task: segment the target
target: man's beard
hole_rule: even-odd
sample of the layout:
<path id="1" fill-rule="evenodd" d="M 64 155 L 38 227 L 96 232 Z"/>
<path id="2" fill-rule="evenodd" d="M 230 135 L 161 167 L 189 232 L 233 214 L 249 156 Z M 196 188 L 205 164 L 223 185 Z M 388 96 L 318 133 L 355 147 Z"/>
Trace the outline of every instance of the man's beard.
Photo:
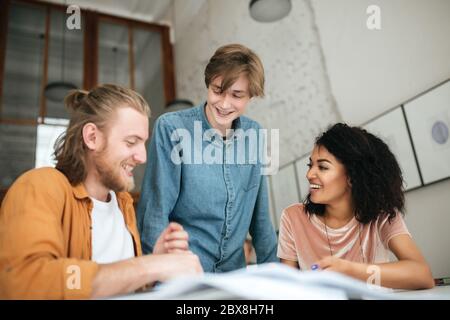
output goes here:
<path id="1" fill-rule="evenodd" d="M 123 178 L 120 171 L 122 167 L 121 165 L 114 165 L 107 161 L 106 150 L 102 150 L 94 159 L 94 164 L 97 171 L 99 175 L 100 182 L 107 188 L 115 192 L 122 192 L 126 191 L 128 192 L 133 190 L 135 186 L 134 180 L 133 176 L 129 177 L 126 182 Z"/>

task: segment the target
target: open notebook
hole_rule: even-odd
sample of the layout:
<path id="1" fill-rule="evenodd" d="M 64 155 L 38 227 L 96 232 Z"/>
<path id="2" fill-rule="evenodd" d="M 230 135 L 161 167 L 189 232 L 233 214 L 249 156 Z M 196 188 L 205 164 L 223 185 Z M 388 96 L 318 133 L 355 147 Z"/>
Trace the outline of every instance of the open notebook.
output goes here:
<path id="1" fill-rule="evenodd" d="M 222 299 L 260 299 L 269 300 L 340 299 L 411 299 L 411 296 L 404 296 L 400 293 L 396 293 L 391 289 L 378 287 L 335 272 L 323 271 L 299 271 L 279 263 L 269 263 L 247 267 L 231 272 L 219 274 L 206 274 L 199 276 L 180 277 L 160 285 L 150 292 L 139 293 L 115 298 L 118 299 L 192 299 L 199 300 Z M 420 295 L 415 297 L 420 299 Z"/>

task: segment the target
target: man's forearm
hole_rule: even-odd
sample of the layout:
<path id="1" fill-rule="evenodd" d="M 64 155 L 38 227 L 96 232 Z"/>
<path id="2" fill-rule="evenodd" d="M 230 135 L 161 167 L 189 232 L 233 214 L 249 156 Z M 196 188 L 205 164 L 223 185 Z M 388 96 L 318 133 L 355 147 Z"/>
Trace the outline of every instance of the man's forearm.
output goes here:
<path id="1" fill-rule="evenodd" d="M 92 298 L 99 298 L 116 295 L 130 293 L 151 282 L 157 281 L 157 273 L 154 266 L 149 262 L 154 258 L 151 256 L 143 256 L 141 257 L 133 258 L 115 263 L 99 265 L 99 269 L 93 281 L 92 292 Z"/>

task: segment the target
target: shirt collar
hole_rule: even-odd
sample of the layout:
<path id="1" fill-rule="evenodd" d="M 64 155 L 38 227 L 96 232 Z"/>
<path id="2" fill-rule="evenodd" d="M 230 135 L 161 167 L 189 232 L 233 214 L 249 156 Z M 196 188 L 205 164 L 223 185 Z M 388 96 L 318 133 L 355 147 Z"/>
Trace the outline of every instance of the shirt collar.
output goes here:
<path id="1" fill-rule="evenodd" d="M 217 130 L 215 135 L 211 129 L 213 129 L 208 120 L 206 114 L 206 106 L 207 102 L 204 102 L 200 107 L 200 113 L 202 121 L 202 126 L 203 130 L 205 133 L 205 137 L 214 143 L 218 142 L 223 141 L 223 138 Z M 241 129 L 241 125 L 242 127 L 240 116 L 233 121 L 232 128 L 234 130 Z M 233 134 L 226 140 L 226 144 L 227 143 L 233 140 L 237 140 L 239 136 L 235 134 L 235 132 L 233 132 Z"/>
<path id="2" fill-rule="evenodd" d="M 80 200 L 87 198 L 89 198 L 89 196 L 83 183 L 80 183 L 75 186 L 72 186 L 72 188 L 75 198 L 79 199 Z"/>
<path id="3" fill-rule="evenodd" d="M 75 197 L 76 198 L 80 200 L 87 199 L 85 198 L 90 199 L 90 198 L 85 187 L 83 183 L 80 183 L 75 186 L 71 186 Z M 117 192 L 115 193 L 119 203 L 124 205 L 133 202 L 133 200 L 131 196 L 128 192 Z"/>

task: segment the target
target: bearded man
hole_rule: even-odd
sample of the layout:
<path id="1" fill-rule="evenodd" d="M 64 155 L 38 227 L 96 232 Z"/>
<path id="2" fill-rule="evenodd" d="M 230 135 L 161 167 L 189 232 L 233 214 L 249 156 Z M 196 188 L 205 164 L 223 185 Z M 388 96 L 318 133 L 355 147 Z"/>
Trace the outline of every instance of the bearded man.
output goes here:
<path id="1" fill-rule="evenodd" d="M 55 143 L 56 168 L 39 168 L 28 171 L 17 179 L 6 194 L 0 210 L 0 299 L 73 299 L 96 298 L 128 293 L 158 281 L 163 281 L 179 275 L 203 273 L 198 257 L 189 251 L 187 234 L 179 224 L 173 222 L 162 232 L 152 254 L 142 255 L 141 243 L 137 228 L 132 198 L 128 193 L 134 185 L 132 169 L 146 161 L 145 143 L 148 137 L 150 108 L 143 98 L 136 92 L 116 85 L 101 85 L 88 92 L 80 90 L 72 91 L 64 101 L 72 114 L 67 130 Z"/>

